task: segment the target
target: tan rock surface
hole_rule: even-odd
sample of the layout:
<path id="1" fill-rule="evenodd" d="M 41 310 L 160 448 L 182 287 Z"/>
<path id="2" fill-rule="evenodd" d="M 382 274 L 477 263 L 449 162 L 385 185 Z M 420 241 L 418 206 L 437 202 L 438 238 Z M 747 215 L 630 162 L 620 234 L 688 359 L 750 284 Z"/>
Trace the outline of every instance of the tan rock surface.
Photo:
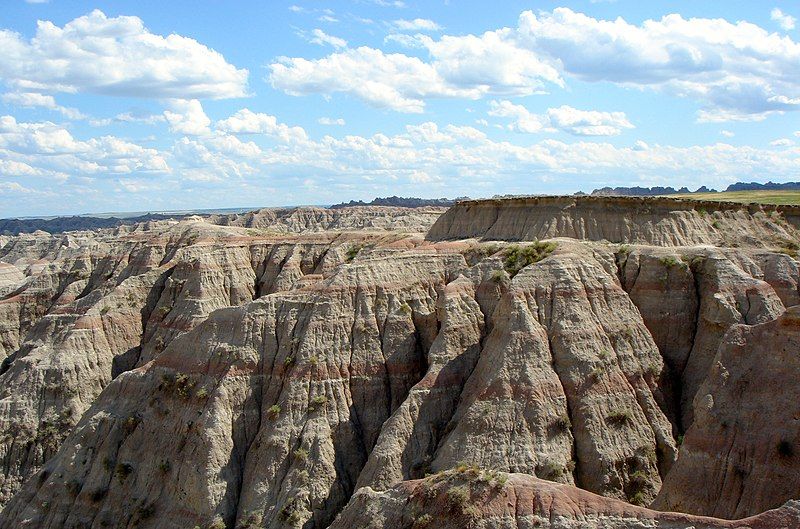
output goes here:
<path id="1" fill-rule="evenodd" d="M 734 326 L 726 333 L 709 373 L 697 394 L 694 401 L 695 421 L 687 433 L 674 469 L 669 475 L 655 504 L 657 508 L 693 512 L 702 512 L 725 518 L 741 517 L 779 506 L 787 500 L 798 496 L 800 485 L 797 461 L 800 456 L 800 401 L 794 388 L 800 378 L 800 306 L 793 306 L 776 320 L 752 326 L 742 324 Z"/>
<path id="2" fill-rule="evenodd" d="M 522 527 L 539 527 L 545 529 L 604 529 L 611 528 L 644 529 L 658 528 L 663 529 L 795 529 L 800 526 L 800 502 L 792 501 L 779 508 L 751 518 L 733 521 L 649 510 L 597 495 L 569 486 L 541 480 L 525 474 L 503 474 L 467 469 L 461 472 L 448 473 L 421 480 L 403 482 L 389 491 L 378 492 L 366 487 L 359 490 L 349 504 L 332 525 L 330 529 L 346 529 L 356 527 L 364 529 L 417 529 L 427 527 L 445 529 L 468 527 L 483 529 L 514 529 Z"/>
<path id="3" fill-rule="evenodd" d="M 609 498 L 646 505 L 657 496 L 677 509 L 726 517 L 752 515 L 800 495 L 795 457 L 774 459 L 754 447 L 748 414 L 760 413 L 764 431 L 796 436 L 790 426 L 770 427 L 766 423 L 794 421 L 792 404 L 765 410 L 766 397 L 757 392 L 758 407 L 740 405 L 752 395 L 725 385 L 716 371 L 721 357 L 726 370 L 748 381 L 776 374 L 791 378 L 792 330 L 758 331 L 788 322 L 784 310 L 800 301 L 798 262 L 743 233 L 730 240 L 741 248 L 696 245 L 714 213 L 686 212 L 654 221 L 659 203 L 648 205 L 640 223 L 626 221 L 624 235 L 651 243 L 628 245 L 564 238 L 554 239 L 555 251 L 518 271 L 505 262 L 507 251 L 525 252 L 507 242 L 437 241 L 406 231 L 435 217 L 388 208 L 262 210 L 251 215 L 155 222 L 55 237 L 41 233 L 12 238 L 0 251 L 0 343 L 8 355 L 0 372 L 0 456 L 2 462 L 0 528 L 146 527 L 157 528 L 328 527 L 339 513 L 355 527 L 410 527 L 408 493 L 426 473 L 477 467 L 513 473 L 500 503 L 530 498 L 499 517 L 476 522 L 476 527 L 530 525 L 551 505 L 553 515 L 539 520 L 554 527 L 746 527 L 676 515 L 660 515 Z M 607 238 L 548 207 L 529 213 L 512 203 L 492 232 L 531 234 L 530 226 L 559 227 L 582 239 Z M 793 236 L 792 226 L 769 212 L 733 208 L 720 214 L 739 230 L 766 229 L 776 237 Z M 755 453 L 742 484 L 751 492 L 745 501 L 725 476 Z M 754 527 L 775 527 L 774 520 L 796 520 L 796 505 L 751 521 Z M 436 517 L 450 508 L 441 490 L 424 505 Z M 469 515 L 497 511 L 484 494 Z M 752 372 L 766 353 L 775 356 L 764 375 Z M 702 491 L 706 479 L 721 487 L 715 500 Z M 706 395 L 725 401 L 709 412 Z M 364 512 L 386 525 L 367 525 Z M 740 355 L 724 353 L 741 341 Z M 798 397 L 787 382 L 786 399 Z M 722 422 L 736 426 L 719 434 Z M 681 451 L 677 441 L 688 428 Z"/>

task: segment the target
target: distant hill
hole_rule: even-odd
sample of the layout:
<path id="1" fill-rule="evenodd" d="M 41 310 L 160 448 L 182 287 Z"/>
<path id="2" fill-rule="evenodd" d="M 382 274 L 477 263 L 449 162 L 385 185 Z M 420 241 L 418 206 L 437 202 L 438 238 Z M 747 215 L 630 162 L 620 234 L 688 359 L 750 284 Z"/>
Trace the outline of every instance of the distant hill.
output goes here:
<path id="1" fill-rule="evenodd" d="M 674 187 L 640 187 L 636 186 L 634 187 L 605 187 L 593 190 L 590 195 L 599 196 L 649 196 L 679 194 L 683 195 L 697 193 L 716 193 L 720 191 L 703 186 L 694 191 L 690 191 L 686 186 L 676 190 Z M 800 190 L 800 182 L 775 183 L 771 182 L 763 183 L 752 182 L 748 183 L 742 182 L 738 182 L 728 186 L 724 192 L 743 191 L 792 190 Z M 581 191 L 577 194 L 584 194 Z"/>
<path id="2" fill-rule="evenodd" d="M 441 198 L 435 199 L 426 199 L 411 197 L 406 197 L 390 196 L 392 197 L 376 198 L 370 202 L 358 201 L 350 201 L 346 203 L 341 203 L 330 206 L 330 209 L 336 209 L 348 207 L 365 206 L 388 206 L 413 208 L 435 206 L 449 207 L 458 201 L 467 199 L 470 197 L 461 197 L 454 199 Z"/>
<path id="3" fill-rule="evenodd" d="M 737 183 L 729 185 L 726 191 L 750 191 L 773 190 L 800 190 L 800 182 L 775 183 L 769 182 L 762 184 L 754 182 L 747 183 L 737 182 Z"/>
<path id="4" fill-rule="evenodd" d="M 591 195 L 596 196 L 651 196 L 677 194 L 700 193 L 712 193 L 717 190 L 707 188 L 705 185 L 692 192 L 688 188 L 683 187 L 677 190 L 672 187 L 640 187 L 606 187 L 593 190 Z"/>
<path id="5" fill-rule="evenodd" d="M 0 219 L 0 235 L 18 235 L 22 233 L 30 233 L 39 230 L 54 234 L 70 231 L 92 230 L 103 228 L 111 228 L 123 225 L 129 225 L 145 221 L 181 218 L 187 216 L 183 214 L 147 214 L 138 216 L 125 218 L 81 216 L 58 217 L 46 219 L 33 218 L 19 219 L 15 218 L 5 219 Z"/>

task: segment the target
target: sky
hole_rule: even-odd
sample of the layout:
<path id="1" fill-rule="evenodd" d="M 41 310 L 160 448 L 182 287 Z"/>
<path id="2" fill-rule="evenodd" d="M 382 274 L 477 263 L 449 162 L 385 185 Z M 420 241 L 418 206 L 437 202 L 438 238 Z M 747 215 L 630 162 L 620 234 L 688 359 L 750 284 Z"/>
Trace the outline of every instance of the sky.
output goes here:
<path id="1" fill-rule="evenodd" d="M 0 217 L 317 204 L 399 195 L 429 198 L 505 194 L 571 193 L 606 186 L 706 186 L 722 189 L 734 181 L 800 181 L 800 4 L 795 0 L 698 0 L 646 1 L 635 0 L 513 1 L 411 0 L 269 1 L 153 0 L 88 2 L 75 0 L 2 0 L 0 35 Z"/>

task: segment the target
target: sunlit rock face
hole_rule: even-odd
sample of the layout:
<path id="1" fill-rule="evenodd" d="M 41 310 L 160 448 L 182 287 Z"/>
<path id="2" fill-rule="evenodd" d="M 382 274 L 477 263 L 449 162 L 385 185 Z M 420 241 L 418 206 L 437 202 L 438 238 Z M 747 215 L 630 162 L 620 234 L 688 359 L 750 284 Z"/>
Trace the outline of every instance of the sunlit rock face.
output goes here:
<path id="1" fill-rule="evenodd" d="M 357 527 L 610 527 L 798 527 L 800 451 L 796 421 L 798 264 L 786 250 L 797 235 L 783 213 L 737 208 L 701 212 L 680 201 L 609 198 L 574 201 L 558 198 L 461 203 L 448 210 L 365 207 L 336 209 L 264 210 L 239 216 L 196 217 L 95 231 L 11 236 L 0 249 L 0 455 L 2 459 L 0 528 L 150 527 L 154 528 Z M 721 520 L 759 515 L 742 523 Z"/>

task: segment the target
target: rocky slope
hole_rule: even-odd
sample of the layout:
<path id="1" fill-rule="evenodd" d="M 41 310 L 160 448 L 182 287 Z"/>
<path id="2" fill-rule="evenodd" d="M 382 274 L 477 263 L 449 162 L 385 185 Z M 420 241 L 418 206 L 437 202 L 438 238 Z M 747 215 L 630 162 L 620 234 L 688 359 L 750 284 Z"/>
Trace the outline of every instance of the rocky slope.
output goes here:
<path id="1" fill-rule="evenodd" d="M 364 209 L 295 212 L 273 218 L 260 212 L 240 218 L 247 227 L 219 225 L 219 218 L 156 222 L 102 232 L 15 237 L 0 250 L 1 340 L 6 356 L 0 375 L 0 453 L 3 465 L 1 528 L 154 527 L 162 528 L 333 527 L 421 527 L 435 523 L 496 527 L 523 525 L 561 527 L 797 527 L 800 521 L 796 503 L 740 523 L 648 511 L 628 503 L 731 519 L 752 516 L 800 497 L 795 379 L 796 331 L 799 271 L 797 261 L 744 234 L 736 235 L 738 248 L 690 244 L 701 221 L 657 221 L 658 229 L 634 229 L 639 210 L 605 216 L 641 244 L 597 242 L 591 229 L 546 244 L 448 240 L 463 216 L 457 205 L 426 233 L 397 226 L 431 224 L 436 214 Z M 530 226 L 566 227 L 563 212 L 501 202 L 494 222 L 473 211 L 480 237 L 500 239 L 541 233 Z M 772 215 L 731 210 L 737 226 L 767 226 L 788 243 L 794 232 L 781 211 Z M 769 402 L 768 387 L 786 388 L 781 401 Z"/>
<path id="2" fill-rule="evenodd" d="M 421 480 L 407 481 L 386 492 L 377 492 L 367 488 L 360 489 L 333 525 L 331 529 L 361 528 L 414 529 L 433 527 L 445 529 L 466 527 L 511 529 L 521 527 L 539 527 L 545 529 L 595 529 L 610 528 L 649 529 L 655 527 L 666 529 L 763 529 L 796 528 L 800 514 L 800 502 L 792 501 L 776 509 L 740 521 L 731 521 L 644 509 L 616 500 L 611 500 L 574 488 L 542 480 L 523 474 L 504 474 L 472 468 L 465 468 Z"/>

